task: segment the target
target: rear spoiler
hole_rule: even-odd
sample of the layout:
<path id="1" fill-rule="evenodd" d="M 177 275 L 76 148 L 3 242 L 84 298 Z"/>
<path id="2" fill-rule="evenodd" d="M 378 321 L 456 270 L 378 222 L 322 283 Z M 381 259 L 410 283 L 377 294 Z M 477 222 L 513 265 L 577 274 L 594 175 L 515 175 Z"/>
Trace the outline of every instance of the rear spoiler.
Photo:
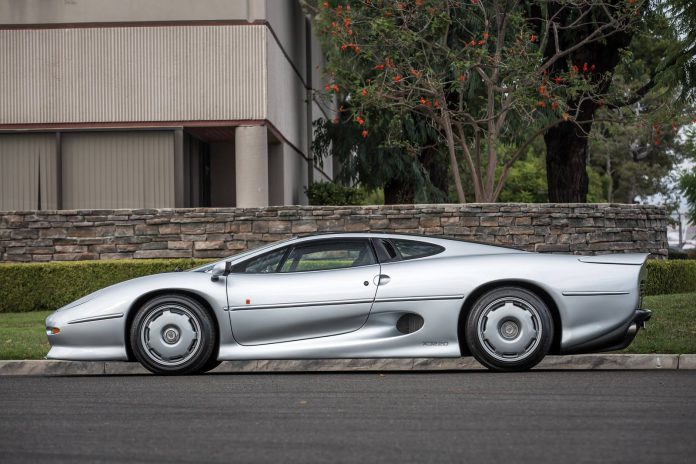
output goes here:
<path id="1" fill-rule="evenodd" d="M 585 263 L 604 264 L 629 265 L 643 265 L 650 254 L 644 253 L 638 253 L 622 254 L 618 254 L 612 254 L 592 256 L 585 256 L 578 258 L 579 261 Z"/>

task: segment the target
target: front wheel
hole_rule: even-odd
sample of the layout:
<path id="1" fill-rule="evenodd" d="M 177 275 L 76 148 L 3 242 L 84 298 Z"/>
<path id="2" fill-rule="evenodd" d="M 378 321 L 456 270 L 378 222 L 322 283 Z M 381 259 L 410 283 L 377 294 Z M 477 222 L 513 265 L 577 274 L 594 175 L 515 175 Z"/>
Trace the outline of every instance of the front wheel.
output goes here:
<path id="1" fill-rule="evenodd" d="M 549 351 L 553 338 L 553 320 L 548 306 L 536 295 L 528 290 L 518 287 L 501 287 L 488 292 L 478 299 L 468 314 L 465 330 L 466 343 L 473 356 L 482 364 L 490 369 L 501 371 L 521 371 L 530 369 L 539 363 Z"/>
<path id="2" fill-rule="evenodd" d="M 217 334 L 213 323 L 207 312 L 199 302 L 186 296 L 173 294 L 156 297 L 146 303 L 137 311 L 130 329 L 130 340 L 132 351 L 139 362 L 150 371 L 160 374 L 191 374 L 204 372 L 214 366 L 214 355 L 217 342 Z"/>

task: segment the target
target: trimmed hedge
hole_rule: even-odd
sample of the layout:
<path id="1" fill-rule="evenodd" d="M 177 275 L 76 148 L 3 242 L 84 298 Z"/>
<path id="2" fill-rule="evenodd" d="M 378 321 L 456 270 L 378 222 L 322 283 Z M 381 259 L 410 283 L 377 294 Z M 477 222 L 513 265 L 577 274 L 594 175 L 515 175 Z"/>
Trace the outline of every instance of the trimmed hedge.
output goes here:
<path id="1" fill-rule="evenodd" d="M 12 264 L 0 264 L 0 313 L 46 310 L 54 310 L 89 293 L 113 284 L 140 276 L 172 271 L 177 268 L 188 269 L 213 261 L 208 259 L 139 259 L 137 260 L 117 260 Z M 696 292 L 696 260 L 671 260 L 657 261 L 653 260 L 647 263 L 647 295 Z"/>
<path id="2" fill-rule="evenodd" d="M 332 182 L 316 182 L 305 188 L 305 192 L 308 197 L 309 204 L 317 206 L 332 206 L 355 205 L 359 205 L 363 202 L 364 196 L 360 189 L 353 187 L 345 186 Z"/>
<path id="3" fill-rule="evenodd" d="M 146 275 L 173 271 L 177 268 L 188 269 L 213 261 L 202 259 L 138 259 L 136 260 L 116 260 L 65 262 L 10 264 L 0 264 L 0 313 L 37 311 L 42 310 L 54 310 L 92 292 L 119 282 Z"/>
<path id="4" fill-rule="evenodd" d="M 696 260 L 652 260 L 647 263 L 647 276 L 646 295 L 652 295 L 696 292 Z"/>

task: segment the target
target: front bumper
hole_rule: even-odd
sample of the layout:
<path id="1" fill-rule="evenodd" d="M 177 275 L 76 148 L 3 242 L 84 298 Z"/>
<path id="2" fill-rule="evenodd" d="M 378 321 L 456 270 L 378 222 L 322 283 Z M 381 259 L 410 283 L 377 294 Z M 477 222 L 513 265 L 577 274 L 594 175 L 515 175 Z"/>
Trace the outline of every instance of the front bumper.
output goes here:
<path id="1" fill-rule="evenodd" d="M 74 311 L 70 309 L 57 311 L 51 314 L 46 320 L 46 334 L 51 347 L 45 358 L 50 359 L 83 361 L 128 360 L 125 344 L 125 318 L 122 313 L 116 314 L 86 317 L 82 311 L 78 312 L 79 307 Z M 53 328 L 58 329 L 58 333 L 51 333 Z"/>
<path id="2" fill-rule="evenodd" d="M 636 309 L 633 315 L 628 320 L 606 334 L 573 347 L 569 350 L 565 350 L 563 354 L 575 354 L 595 352 L 615 351 L 623 349 L 629 346 L 635 338 L 640 328 L 644 328 L 647 321 L 651 318 L 652 312 L 646 309 Z"/>

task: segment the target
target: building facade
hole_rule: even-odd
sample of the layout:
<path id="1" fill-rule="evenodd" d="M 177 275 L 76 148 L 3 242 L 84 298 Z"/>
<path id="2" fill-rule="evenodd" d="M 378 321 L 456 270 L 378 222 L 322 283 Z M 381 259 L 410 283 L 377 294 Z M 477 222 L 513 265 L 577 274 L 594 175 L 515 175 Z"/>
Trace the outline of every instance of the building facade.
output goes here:
<path id="1" fill-rule="evenodd" d="M 310 180 L 330 180 L 333 172 L 331 160 L 325 160 L 321 168 L 311 167 L 311 122 L 326 113 L 311 97 L 311 88 L 321 86 L 321 52 L 297 0 L 0 0 L 0 210 L 28 210 L 256 206 L 306 204 L 304 188 Z"/>

